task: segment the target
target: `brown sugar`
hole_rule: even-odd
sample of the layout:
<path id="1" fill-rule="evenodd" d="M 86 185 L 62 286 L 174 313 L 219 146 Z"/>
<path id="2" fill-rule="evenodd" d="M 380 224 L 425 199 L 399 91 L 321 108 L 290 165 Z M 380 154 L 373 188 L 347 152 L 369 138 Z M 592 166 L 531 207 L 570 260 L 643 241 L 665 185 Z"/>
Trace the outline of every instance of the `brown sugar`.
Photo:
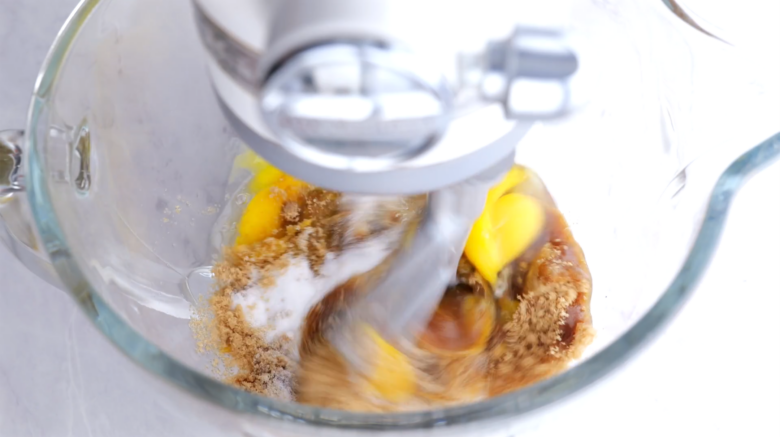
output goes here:
<path id="1" fill-rule="evenodd" d="M 217 349 L 226 366 L 236 369 L 235 373 L 227 378 L 228 382 L 251 392 L 284 400 L 293 400 L 290 384 L 294 363 L 288 356 L 292 341 L 286 336 L 268 343 L 264 331 L 255 328 L 246 320 L 243 307 L 239 306 L 233 307 L 232 296 L 235 292 L 242 290 L 250 284 L 253 274 L 260 274 L 258 282 L 264 286 L 273 286 L 274 274 L 286 268 L 289 259 L 282 255 L 289 252 L 291 246 L 288 241 L 270 238 L 249 247 L 241 246 L 225 251 L 224 261 L 215 266 L 212 271 L 220 287 L 210 299 L 209 306 L 213 314 L 214 338 L 211 342 L 211 346 Z"/>
<path id="2" fill-rule="evenodd" d="M 494 396 L 518 389 L 554 375 L 566 369 L 571 361 L 580 357 L 585 347 L 592 342 L 594 331 L 591 325 L 589 307 L 591 288 L 591 279 L 582 251 L 575 241 L 562 216 L 556 211 L 552 216 L 551 236 L 528 266 L 517 262 L 516 269 L 527 271 L 522 281 L 515 282 L 521 287 L 512 287 L 515 309 L 510 320 L 503 324 L 495 338 L 491 352 L 490 377 L 491 384 L 490 395 Z"/>
<path id="3" fill-rule="evenodd" d="M 298 223 L 301 215 L 300 208 L 297 202 L 287 202 L 283 205 L 282 212 L 282 217 L 285 222 L 292 223 Z"/>
<path id="4" fill-rule="evenodd" d="M 217 335 L 222 346 L 221 351 L 227 354 L 225 363 L 237 369 L 237 373 L 228 378 L 228 382 L 251 392 L 283 400 L 293 401 L 290 383 L 294 363 L 289 357 L 289 349 L 293 341 L 286 337 L 268 343 L 262 331 L 252 327 L 245 318 L 241 307 L 232 308 L 231 292 L 223 289 L 221 293 L 215 294 L 211 300 L 211 306 L 215 314 Z"/>

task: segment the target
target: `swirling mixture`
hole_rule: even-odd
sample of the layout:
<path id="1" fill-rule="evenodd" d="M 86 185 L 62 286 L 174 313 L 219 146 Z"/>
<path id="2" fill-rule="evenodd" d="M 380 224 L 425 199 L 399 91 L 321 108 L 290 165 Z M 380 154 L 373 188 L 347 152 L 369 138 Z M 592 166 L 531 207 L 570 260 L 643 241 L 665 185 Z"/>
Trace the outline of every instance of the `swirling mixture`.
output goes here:
<path id="1" fill-rule="evenodd" d="M 564 371 L 592 340 L 594 334 L 590 314 L 591 278 L 583 253 L 540 178 L 527 168 L 516 166 L 491 191 L 483 213 L 472 229 L 453 284 L 449 287 L 424 332 L 402 352 L 377 337 L 374 351 L 366 351 L 374 357 L 369 374 L 357 375 L 327 341 L 326 332 L 337 324 L 340 314 L 380 277 L 405 237 L 411 235 L 423 212 L 426 197 L 375 197 L 344 195 L 314 187 L 292 178 L 256 159 L 251 166 L 256 176 L 248 186 L 253 196 L 239 222 L 235 245 L 225 249 L 223 260 L 212 269 L 218 286 L 209 302 L 209 340 L 202 343 L 230 370 L 228 382 L 254 393 L 283 400 L 356 411 L 411 411 L 472 402 L 512 391 Z"/>

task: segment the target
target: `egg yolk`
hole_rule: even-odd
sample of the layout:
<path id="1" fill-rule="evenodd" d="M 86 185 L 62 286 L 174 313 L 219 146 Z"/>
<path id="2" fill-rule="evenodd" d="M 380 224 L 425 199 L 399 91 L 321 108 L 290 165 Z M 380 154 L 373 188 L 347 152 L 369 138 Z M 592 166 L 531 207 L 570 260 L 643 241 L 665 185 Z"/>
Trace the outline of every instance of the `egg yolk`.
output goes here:
<path id="1" fill-rule="evenodd" d="M 247 206 L 238 224 L 236 245 L 244 245 L 259 242 L 273 235 L 281 226 L 281 213 L 285 203 L 291 201 L 295 202 L 299 200 L 304 190 L 310 186 L 306 183 L 291 177 L 278 170 L 254 154 L 240 155 L 236 162 L 239 166 L 253 171 L 255 175 L 248 185 L 249 192 L 256 193 Z"/>
<path id="2" fill-rule="evenodd" d="M 495 283 L 499 271 L 510 262 L 522 254 L 536 239 L 542 231 L 545 220 L 544 210 L 539 201 L 527 195 L 510 191 L 528 178 L 526 171 L 519 167 L 513 167 L 504 178 L 504 179 L 489 191 L 485 207 L 480 217 L 475 221 L 465 247 L 465 254 L 483 277 L 491 283 Z"/>

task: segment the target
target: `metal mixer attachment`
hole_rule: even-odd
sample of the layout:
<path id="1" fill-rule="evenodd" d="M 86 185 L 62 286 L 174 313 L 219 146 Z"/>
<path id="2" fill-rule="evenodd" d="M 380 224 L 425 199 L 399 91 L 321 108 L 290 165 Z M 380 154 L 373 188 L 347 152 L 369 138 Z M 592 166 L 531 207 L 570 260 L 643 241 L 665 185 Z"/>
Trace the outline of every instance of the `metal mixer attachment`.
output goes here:
<path id="1" fill-rule="evenodd" d="M 512 22 L 498 32 L 488 21 L 486 30 L 475 31 L 477 24 L 472 18 L 466 34 L 474 39 L 464 43 L 463 30 L 440 16 L 425 16 L 429 9 L 469 15 L 468 8 L 441 1 L 428 2 L 336 0 L 308 1 L 241 0 L 228 5 L 214 0 L 195 0 L 198 27 L 208 54 L 213 82 L 226 114 L 246 144 L 282 171 L 327 189 L 348 192 L 378 194 L 404 194 L 428 192 L 475 177 L 509 156 L 535 120 L 564 116 L 570 108 L 570 79 L 579 66 L 560 29 L 523 26 Z M 506 35 L 501 39 L 489 39 L 495 33 Z M 434 18 L 445 24 L 430 25 Z M 479 46 L 469 51 L 464 45 Z"/>

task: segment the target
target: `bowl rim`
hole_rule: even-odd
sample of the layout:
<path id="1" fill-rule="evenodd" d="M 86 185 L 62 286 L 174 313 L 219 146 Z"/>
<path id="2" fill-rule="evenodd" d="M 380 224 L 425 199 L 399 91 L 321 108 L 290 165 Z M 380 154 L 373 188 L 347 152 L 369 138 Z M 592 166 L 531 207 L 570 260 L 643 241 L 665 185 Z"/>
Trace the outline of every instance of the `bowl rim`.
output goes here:
<path id="1" fill-rule="evenodd" d="M 50 201 L 43 163 L 38 153 L 38 124 L 43 121 L 46 105 L 62 65 L 82 27 L 101 0 L 81 0 L 64 24 L 51 47 L 38 76 L 28 114 L 25 139 L 28 153 L 28 195 L 34 221 L 46 252 L 69 293 L 92 322 L 118 349 L 147 371 L 188 392 L 229 410 L 257 415 L 275 420 L 302 423 L 306 425 L 361 430 L 395 430 L 443 427 L 523 415 L 558 401 L 587 387 L 606 375 L 631 357 L 666 325 L 691 295 L 714 253 L 734 194 L 750 176 L 780 156 L 780 133 L 749 150 L 729 166 L 717 181 L 709 201 L 703 221 L 690 252 L 674 280 L 649 311 L 615 341 L 576 366 L 559 375 L 514 392 L 469 405 L 420 412 L 380 414 L 346 412 L 278 401 L 249 393 L 214 379 L 182 363 L 146 340 L 130 326 L 92 289 L 69 250 Z"/>

